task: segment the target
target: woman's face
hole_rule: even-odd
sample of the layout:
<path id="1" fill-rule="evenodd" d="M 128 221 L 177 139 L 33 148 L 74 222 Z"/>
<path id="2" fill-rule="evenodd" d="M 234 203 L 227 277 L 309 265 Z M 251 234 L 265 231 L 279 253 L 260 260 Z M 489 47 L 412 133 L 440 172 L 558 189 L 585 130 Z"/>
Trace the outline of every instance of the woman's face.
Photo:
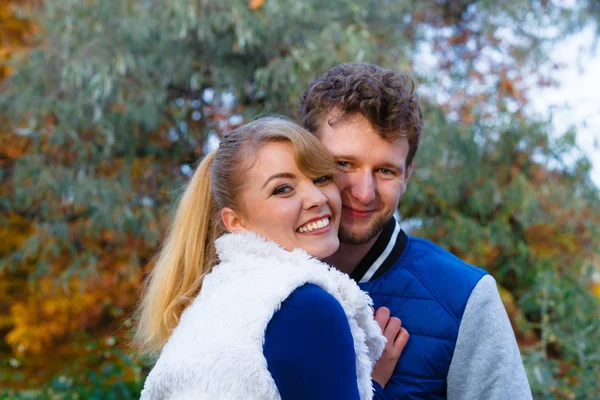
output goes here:
<path id="1" fill-rule="evenodd" d="M 289 251 L 299 247 L 318 259 L 330 256 L 339 248 L 338 234 L 341 206 L 340 193 L 331 176 L 325 176 L 312 180 L 301 172 L 295 162 L 291 144 L 286 142 L 270 142 L 262 146 L 258 153 L 256 163 L 245 174 L 246 185 L 242 191 L 240 198 L 242 213 L 230 211 L 236 215 L 234 222 L 223 213 L 224 222 L 230 231 L 237 232 L 251 230 L 272 241 Z"/>

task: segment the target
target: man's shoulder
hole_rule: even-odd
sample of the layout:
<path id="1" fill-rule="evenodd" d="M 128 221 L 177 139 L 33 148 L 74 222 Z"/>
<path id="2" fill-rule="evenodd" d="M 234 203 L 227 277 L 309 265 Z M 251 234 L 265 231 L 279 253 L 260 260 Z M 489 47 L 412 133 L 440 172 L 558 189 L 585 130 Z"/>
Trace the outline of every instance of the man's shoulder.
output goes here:
<path id="1" fill-rule="evenodd" d="M 428 240 L 410 235 L 405 251 L 402 255 L 396 262 L 397 266 L 401 266 L 408 269 L 413 273 L 425 279 L 442 279 L 451 276 L 456 280 L 466 279 L 478 281 L 488 273 L 481 268 L 470 264 L 438 245 Z"/>
<path id="2" fill-rule="evenodd" d="M 409 236 L 406 248 L 393 267 L 381 277 L 382 285 L 378 285 L 373 281 L 373 289 L 381 294 L 385 293 L 399 297 L 429 299 L 434 301 L 444 308 L 451 311 L 452 316 L 460 319 L 470 295 L 481 279 L 488 274 L 482 269 L 467 263 L 443 248 L 425 239 Z"/>

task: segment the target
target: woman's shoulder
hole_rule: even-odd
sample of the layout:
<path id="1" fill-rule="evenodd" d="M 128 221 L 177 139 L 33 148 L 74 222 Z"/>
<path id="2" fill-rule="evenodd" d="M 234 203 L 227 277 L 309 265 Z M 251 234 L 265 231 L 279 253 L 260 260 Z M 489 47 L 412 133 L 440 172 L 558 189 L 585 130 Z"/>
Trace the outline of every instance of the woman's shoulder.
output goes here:
<path id="1" fill-rule="evenodd" d="M 287 340 L 290 332 L 299 332 L 309 330 L 314 333 L 321 330 L 321 334 L 314 337 L 327 336 L 332 332 L 348 329 L 348 320 L 345 312 L 339 301 L 331 294 L 314 283 L 306 283 L 293 291 L 282 303 L 280 309 L 275 312 L 267 327 L 266 337 L 277 340 L 281 338 Z"/>
<path id="2" fill-rule="evenodd" d="M 308 312 L 315 317 L 321 315 L 329 315 L 333 312 L 338 312 L 343 311 L 341 304 L 336 300 L 334 296 L 327 291 L 316 284 L 312 283 L 306 283 L 293 291 L 283 302 L 281 311 L 286 312 Z"/>

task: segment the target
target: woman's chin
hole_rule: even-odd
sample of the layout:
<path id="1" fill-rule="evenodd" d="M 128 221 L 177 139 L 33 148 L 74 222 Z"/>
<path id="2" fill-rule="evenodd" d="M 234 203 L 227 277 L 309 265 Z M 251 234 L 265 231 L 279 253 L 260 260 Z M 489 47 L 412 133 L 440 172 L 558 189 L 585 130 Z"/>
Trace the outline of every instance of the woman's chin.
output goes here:
<path id="1" fill-rule="evenodd" d="M 312 256 L 317 259 L 321 260 L 330 256 L 334 254 L 338 250 L 339 246 L 339 240 L 336 235 L 336 237 L 325 241 L 321 243 L 313 248 L 307 249 L 303 249 L 306 251 Z"/>

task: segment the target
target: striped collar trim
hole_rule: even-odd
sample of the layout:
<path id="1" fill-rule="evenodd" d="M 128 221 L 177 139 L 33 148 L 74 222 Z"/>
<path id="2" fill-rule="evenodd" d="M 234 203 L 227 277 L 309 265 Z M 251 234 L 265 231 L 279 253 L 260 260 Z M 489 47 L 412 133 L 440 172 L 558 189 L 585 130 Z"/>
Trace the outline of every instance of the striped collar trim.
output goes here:
<path id="1" fill-rule="evenodd" d="M 378 278 L 391 269 L 403 252 L 408 242 L 408 238 L 394 217 L 387 224 L 370 250 L 359 263 L 350 276 L 354 280 L 359 283 L 363 283 Z"/>

